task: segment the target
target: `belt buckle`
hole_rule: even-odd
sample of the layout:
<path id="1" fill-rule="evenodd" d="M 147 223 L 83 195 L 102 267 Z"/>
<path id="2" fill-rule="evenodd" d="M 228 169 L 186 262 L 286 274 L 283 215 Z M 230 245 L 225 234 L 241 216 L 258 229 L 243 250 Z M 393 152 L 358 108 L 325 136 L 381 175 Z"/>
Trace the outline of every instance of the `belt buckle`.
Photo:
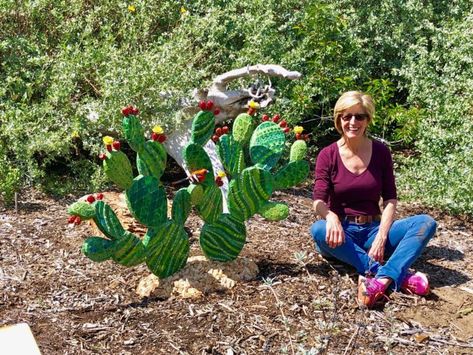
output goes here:
<path id="1" fill-rule="evenodd" d="M 359 216 L 355 216 L 355 223 L 360 224 L 364 224 L 371 223 L 373 219 L 372 216 L 358 215 Z"/>

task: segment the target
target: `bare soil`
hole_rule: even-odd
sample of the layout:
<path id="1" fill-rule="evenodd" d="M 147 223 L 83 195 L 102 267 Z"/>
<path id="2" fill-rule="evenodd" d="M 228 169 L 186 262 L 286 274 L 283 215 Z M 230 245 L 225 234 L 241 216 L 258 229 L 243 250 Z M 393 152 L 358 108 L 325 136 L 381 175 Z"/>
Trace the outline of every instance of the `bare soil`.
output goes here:
<path id="1" fill-rule="evenodd" d="M 316 254 L 308 230 L 314 218 L 311 208 L 310 190 L 309 186 L 277 194 L 275 199 L 285 200 L 291 207 L 290 218 L 280 222 L 267 222 L 256 216 L 247 223 L 248 237 L 242 255 L 256 262 L 260 272 L 255 280 L 238 284 L 230 290 L 206 294 L 198 299 L 185 299 L 173 296 L 166 298 L 151 297 L 142 299 L 135 292 L 139 280 L 150 274 L 145 265 L 132 268 L 124 268 L 112 262 L 94 263 L 80 253 L 82 240 L 93 232 L 89 225 L 68 229 L 66 208 L 75 198 L 55 200 L 34 191 L 22 193 L 18 213 L 10 209 L 0 209 L 0 326 L 25 322 L 29 324 L 43 354 L 231 354 L 279 353 L 316 354 L 448 353 L 455 354 L 473 353 L 473 224 L 471 220 L 451 216 L 417 206 L 400 204 L 400 217 L 421 213 L 430 213 L 439 223 L 437 234 L 413 268 L 429 274 L 433 291 L 425 298 L 393 292 L 385 304 L 374 310 L 360 309 L 355 302 L 357 277 L 353 269 L 335 262 L 329 262 Z M 191 243 L 191 255 L 202 255 L 197 242 L 202 221 L 192 214 L 187 224 Z"/>

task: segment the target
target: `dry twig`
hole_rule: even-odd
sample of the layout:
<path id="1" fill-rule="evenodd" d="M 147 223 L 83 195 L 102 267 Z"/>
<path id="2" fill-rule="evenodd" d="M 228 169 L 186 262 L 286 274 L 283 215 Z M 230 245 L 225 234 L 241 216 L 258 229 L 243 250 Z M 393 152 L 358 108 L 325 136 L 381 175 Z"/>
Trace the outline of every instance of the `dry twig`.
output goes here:
<path id="1" fill-rule="evenodd" d="M 348 344 L 347 345 L 343 354 L 346 355 L 350 349 L 350 352 L 348 353 L 351 353 L 352 349 L 351 345 L 352 343 L 356 338 L 358 334 L 359 330 L 360 327 L 358 325 L 354 333 L 350 339 Z M 356 344 L 356 341 L 355 342 Z"/>

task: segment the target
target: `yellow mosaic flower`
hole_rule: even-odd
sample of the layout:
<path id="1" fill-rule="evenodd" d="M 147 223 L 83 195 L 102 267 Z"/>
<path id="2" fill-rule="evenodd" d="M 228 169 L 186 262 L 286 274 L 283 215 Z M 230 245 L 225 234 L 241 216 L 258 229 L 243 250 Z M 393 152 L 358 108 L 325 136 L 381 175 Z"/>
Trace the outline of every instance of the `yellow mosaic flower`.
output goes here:
<path id="1" fill-rule="evenodd" d="M 183 14 L 187 13 L 187 9 L 183 7 L 180 8 L 180 13 Z"/>
<path id="2" fill-rule="evenodd" d="M 163 128 L 161 126 L 157 125 L 155 125 L 152 130 L 154 133 L 159 134 L 163 134 L 164 132 Z"/>
<path id="3" fill-rule="evenodd" d="M 112 145 L 112 144 L 114 140 L 112 137 L 108 136 L 104 136 L 103 139 L 103 141 L 106 146 L 108 145 Z"/>
<path id="4" fill-rule="evenodd" d="M 251 108 L 255 109 L 259 109 L 260 107 L 259 103 L 255 102 L 256 101 L 251 100 L 248 105 Z"/>
<path id="5" fill-rule="evenodd" d="M 74 130 L 71 134 L 71 138 L 79 138 L 79 134 L 77 130 Z"/>
<path id="6" fill-rule="evenodd" d="M 128 11 L 132 13 L 136 12 L 136 7 L 133 5 L 129 5 L 128 7 Z"/>
<path id="7" fill-rule="evenodd" d="M 301 126 L 295 126 L 293 130 L 295 132 L 293 133 L 299 134 L 303 132 L 304 130 L 305 129 Z"/>

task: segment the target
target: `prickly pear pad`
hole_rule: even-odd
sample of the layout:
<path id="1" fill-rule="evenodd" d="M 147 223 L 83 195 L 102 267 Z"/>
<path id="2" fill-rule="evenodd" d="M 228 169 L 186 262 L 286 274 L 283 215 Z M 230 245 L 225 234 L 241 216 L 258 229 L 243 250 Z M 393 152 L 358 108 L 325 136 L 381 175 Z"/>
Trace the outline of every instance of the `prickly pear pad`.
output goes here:
<path id="1" fill-rule="evenodd" d="M 244 222 L 230 214 L 221 214 L 215 222 L 211 223 L 206 223 L 202 228 L 200 236 L 200 244 L 203 251 L 208 259 L 218 261 L 230 261 L 235 259 L 241 251 L 245 243 L 246 237 L 246 230 Z"/>
<path id="2" fill-rule="evenodd" d="M 122 126 L 124 135 L 130 146 L 134 151 L 139 152 L 143 149 L 145 141 L 143 128 L 137 117 L 133 115 L 128 116 L 123 118 Z"/>
<path id="3" fill-rule="evenodd" d="M 273 178 L 269 172 L 259 167 L 254 166 L 249 168 L 244 169 L 242 173 L 230 182 L 229 188 L 228 201 L 230 213 L 241 220 L 246 220 L 253 216 L 269 198 L 271 196 L 273 189 Z"/>
<path id="4" fill-rule="evenodd" d="M 284 219 L 288 217 L 289 213 L 289 208 L 286 203 L 268 201 L 268 202 L 261 207 L 258 212 L 261 216 L 268 220 L 273 221 L 279 221 Z"/>
<path id="5" fill-rule="evenodd" d="M 130 232 L 126 232 L 119 240 L 115 241 L 115 245 L 114 252 L 112 256 L 113 260 L 121 265 L 129 267 L 134 266 L 139 264 L 145 260 L 145 249 L 143 244 L 140 239 Z"/>
<path id="6" fill-rule="evenodd" d="M 106 158 L 103 162 L 104 171 L 108 178 L 121 188 L 126 189 L 130 187 L 133 179 L 132 167 L 128 158 L 123 152 L 119 151 L 112 151 L 106 153 Z"/>
<path id="7" fill-rule="evenodd" d="M 95 212 L 95 216 L 94 221 L 99 230 L 107 237 L 113 240 L 119 239 L 125 232 L 118 218 L 114 212 L 111 207 L 102 201 L 96 201 L 94 204 Z"/>
<path id="8" fill-rule="evenodd" d="M 241 172 L 245 168 L 244 153 L 241 145 L 234 139 L 232 135 L 225 134 L 221 136 L 217 145 L 217 152 L 220 158 L 225 169 L 231 176 L 235 176 Z"/>
<path id="9" fill-rule="evenodd" d="M 194 118 L 192 123 L 191 138 L 192 142 L 201 146 L 204 146 L 210 138 L 212 136 L 215 125 L 215 118 L 213 113 L 209 111 L 200 111 Z"/>
<path id="10" fill-rule="evenodd" d="M 149 140 L 145 142 L 144 147 L 141 152 L 137 154 L 137 167 L 140 174 L 147 176 L 151 175 L 159 179 L 160 179 L 165 170 L 167 158 L 167 153 L 164 148 L 162 144 L 156 141 Z"/>
<path id="11" fill-rule="evenodd" d="M 219 188 L 214 184 L 207 187 L 205 187 L 202 202 L 196 206 L 197 210 L 199 214 L 205 222 L 212 222 L 216 220 L 223 210 L 223 200 L 221 192 Z"/>
<path id="12" fill-rule="evenodd" d="M 242 146 L 246 146 L 249 141 L 254 129 L 253 118 L 252 116 L 246 113 L 241 113 L 243 114 L 238 115 L 234 121 L 233 128 L 233 134 L 234 140 Z"/>
<path id="13" fill-rule="evenodd" d="M 284 133 L 278 125 L 272 122 L 263 122 L 254 131 L 250 141 L 250 155 L 252 162 L 258 166 L 268 170 L 272 169 L 278 162 L 283 152 L 285 143 L 285 137 Z"/>
<path id="14" fill-rule="evenodd" d="M 192 206 L 193 205 L 198 205 L 202 203 L 204 196 L 204 191 L 202 186 L 200 185 L 191 184 L 187 187 L 187 191 L 190 193 Z"/>
<path id="15" fill-rule="evenodd" d="M 87 202 L 79 201 L 74 203 L 69 206 L 67 212 L 71 215 L 78 216 L 82 219 L 85 220 L 93 218 L 95 215 L 95 207 Z"/>
<path id="16" fill-rule="evenodd" d="M 96 262 L 102 262 L 110 259 L 115 251 L 116 244 L 112 241 L 104 238 L 93 236 L 95 237 L 90 237 L 85 240 L 82 246 L 82 250 L 83 254 L 93 261 Z"/>
<path id="17" fill-rule="evenodd" d="M 289 163 L 279 171 L 274 177 L 275 182 L 274 189 L 285 189 L 298 184 L 304 181 L 307 176 L 309 172 L 309 165 L 307 161 L 303 160 L 298 160 Z"/>
<path id="18" fill-rule="evenodd" d="M 307 151 L 307 145 L 305 141 L 301 139 L 299 139 L 294 142 L 291 146 L 290 153 L 290 162 L 304 159 Z"/>
<path id="19" fill-rule="evenodd" d="M 175 194 L 172 206 L 172 219 L 177 223 L 184 225 L 185 222 L 191 210 L 191 195 L 186 188 L 182 188 Z"/>
<path id="20" fill-rule="evenodd" d="M 173 274 L 183 268 L 187 261 L 189 250 L 189 244 L 187 236 L 183 226 L 169 220 L 157 229 L 149 229 L 143 242 L 145 246 L 147 255 L 146 259 L 146 263 L 151 271 L 160 278 L 165 278 Z"/>
<path id="21" fill-rule="evenodd" d="M 163 187 L 159 186 L 159 182 L 154 176 L 141 176 L 141 175 L 134 179 L 132 186 L 126 191 L 127 203 L 128 207 L 135 218 L 141 223 L 148 226 L 157 226 L 165 221 L 167 217 L 167 201 L 166 194 Z"/>
<path id="22" fill-rule="evenodd" d="M 205 151 L 202 146 L 198 145 L 199 144 L 189 143 L 185 148 L 183 152 L 183 157 L 186 163 L 188 168 L 191 172 L 202 169 L 207 169 L 208 172 L 204 181 L 203 180 L 203 185 L 214 184 L 214 177 L 212 165 L 211 161 L 209 157 Z"/>

